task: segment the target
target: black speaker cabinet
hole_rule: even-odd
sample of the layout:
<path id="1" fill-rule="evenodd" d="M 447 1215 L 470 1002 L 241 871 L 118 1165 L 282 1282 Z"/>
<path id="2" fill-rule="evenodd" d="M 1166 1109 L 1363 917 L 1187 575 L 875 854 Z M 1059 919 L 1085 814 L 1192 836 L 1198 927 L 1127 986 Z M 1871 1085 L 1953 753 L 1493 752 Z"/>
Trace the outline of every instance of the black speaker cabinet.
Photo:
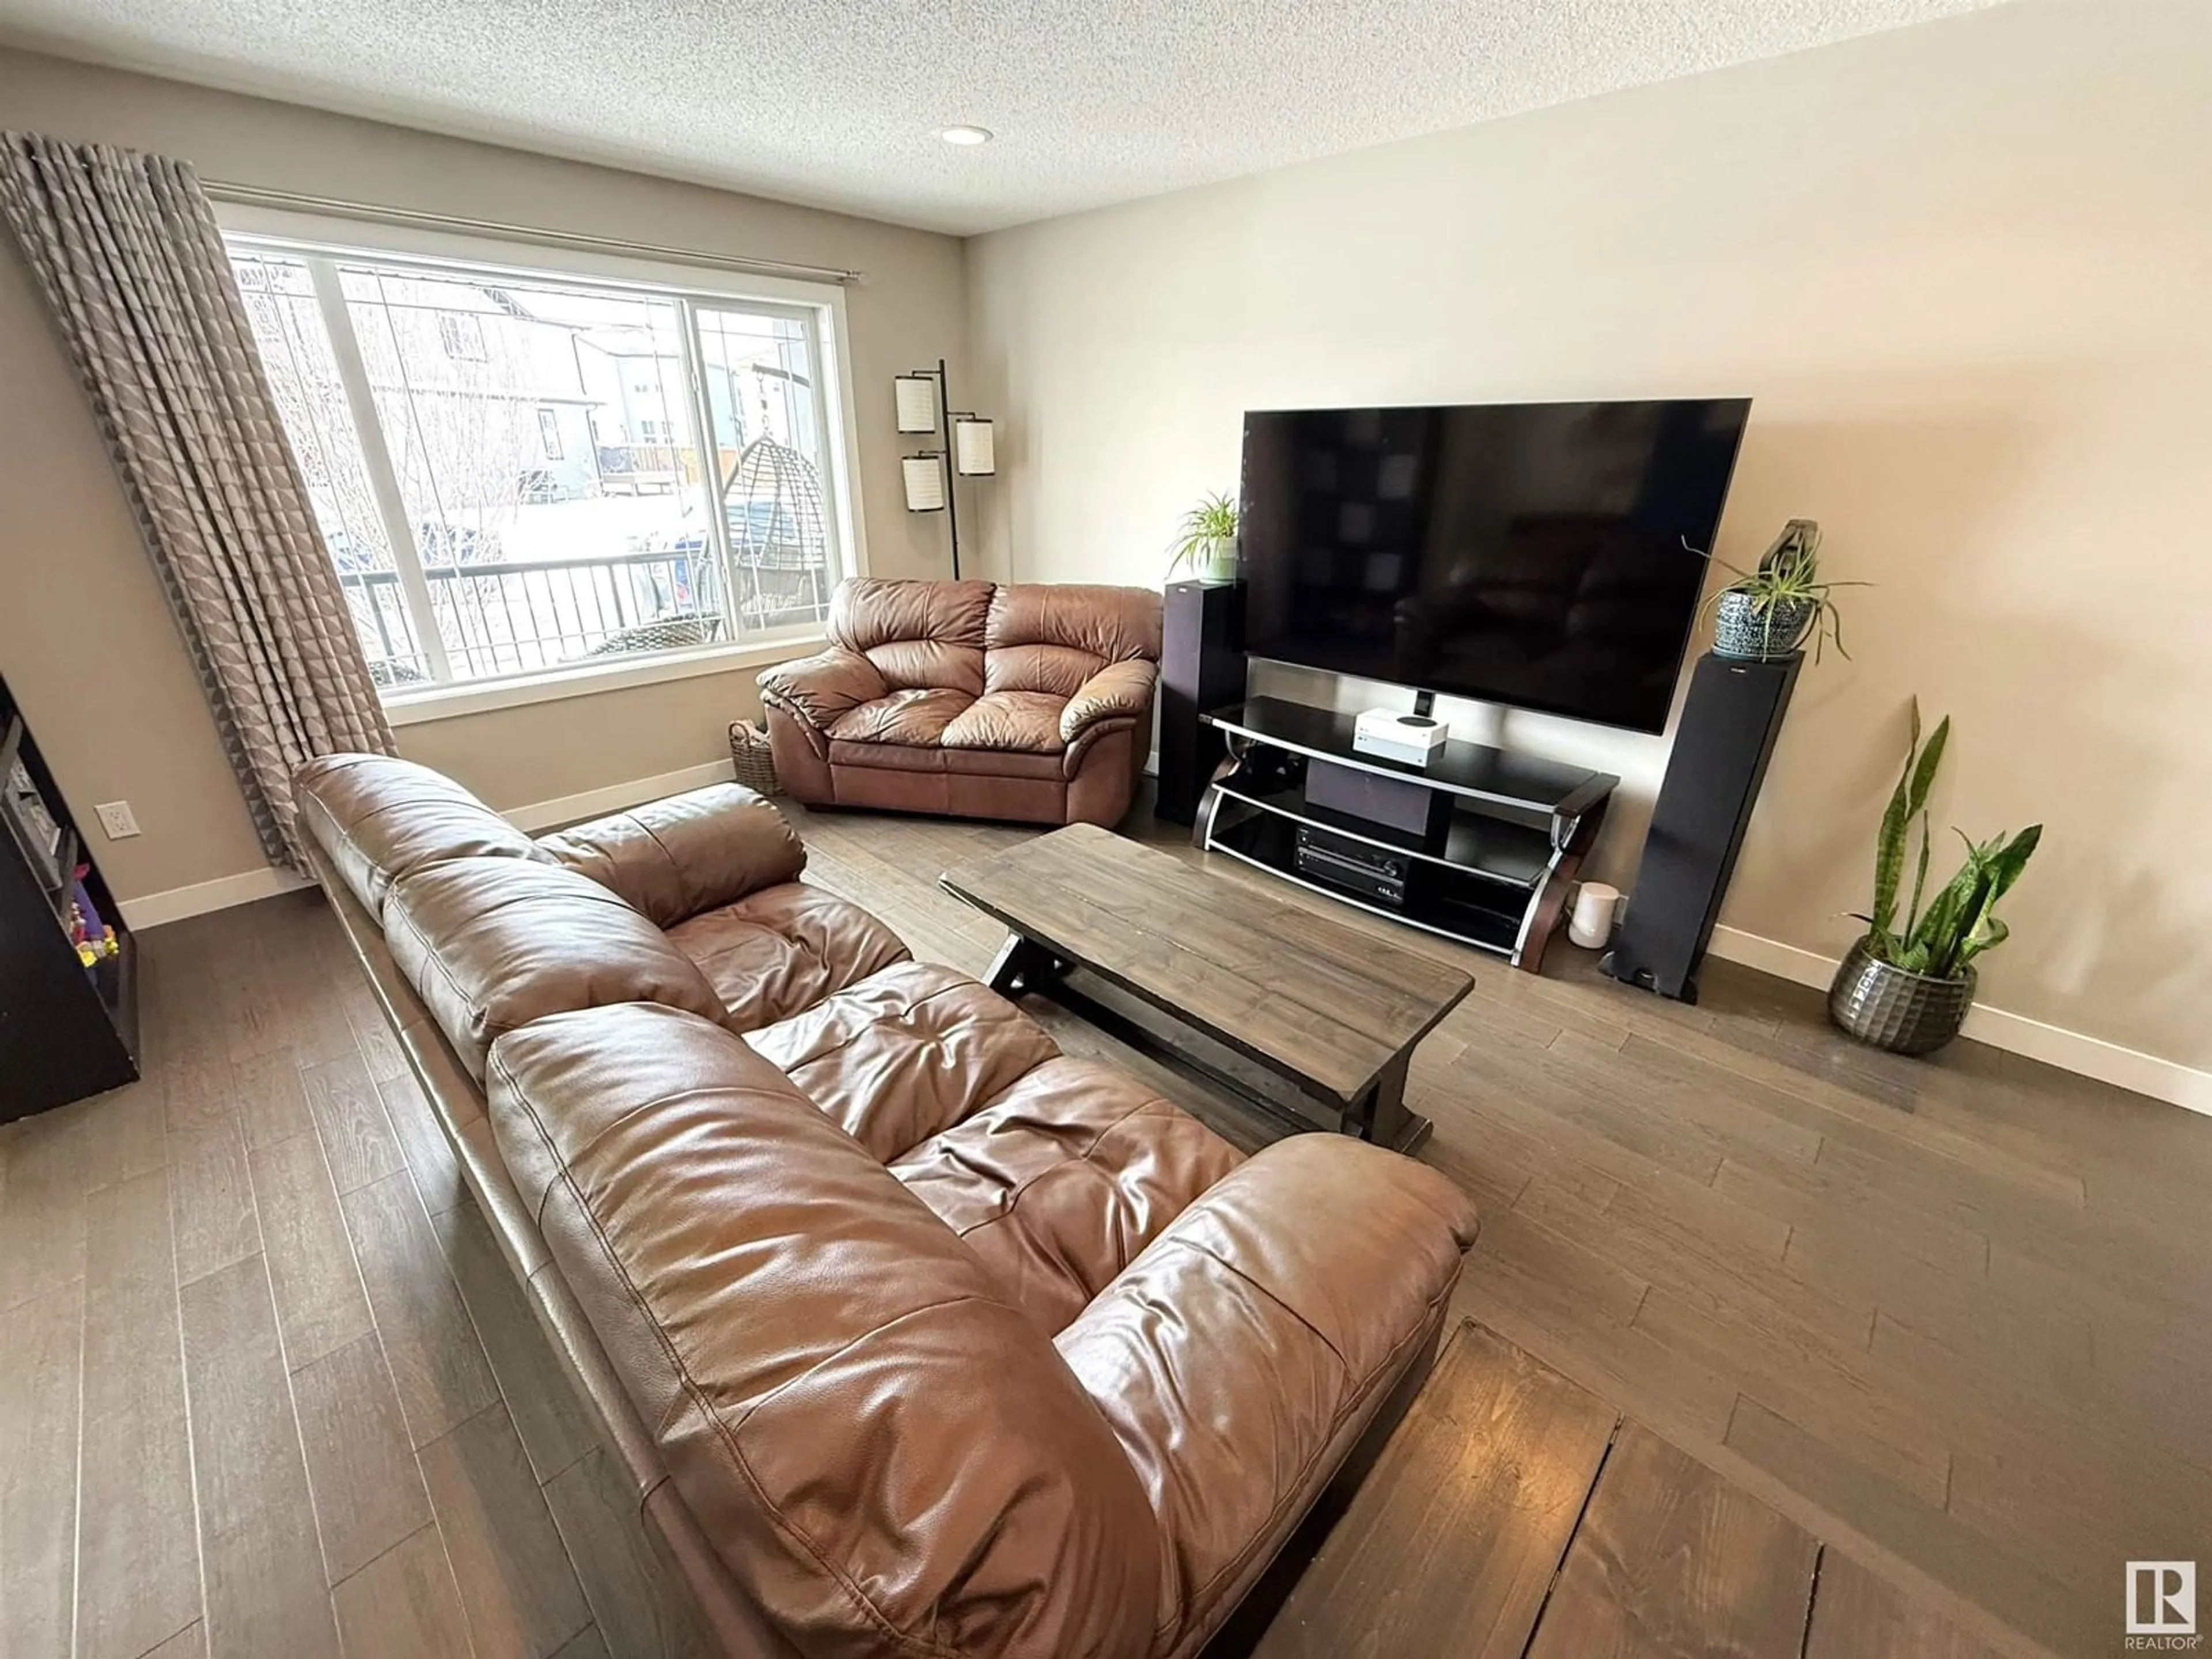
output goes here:
<path id="1" fill-rule="evenodd" d="M 1187 824 L 1194 822 L 1203 793 L 1225 750 L 1221 733 L 1199 719 L 1202 712 L 1242 702 L 1246 695 L 1246 665 L 1242 637 L 1243 587 L 1241 583 L 1189 580 L 1168 584 L 1164 597 L 1157 817 Z"/>
<path id="2" fill-rule="evenodd" d="M 1744 662 L 1707 654 L 1698 660 L 1647 836 L 1637 878 L 1616 943 L 1600 965 L 1612 977 L 1688 1003 L 1697 1000 L 1696 980 L 1802 664 L 1801 654 L 1774 663 Z"/>

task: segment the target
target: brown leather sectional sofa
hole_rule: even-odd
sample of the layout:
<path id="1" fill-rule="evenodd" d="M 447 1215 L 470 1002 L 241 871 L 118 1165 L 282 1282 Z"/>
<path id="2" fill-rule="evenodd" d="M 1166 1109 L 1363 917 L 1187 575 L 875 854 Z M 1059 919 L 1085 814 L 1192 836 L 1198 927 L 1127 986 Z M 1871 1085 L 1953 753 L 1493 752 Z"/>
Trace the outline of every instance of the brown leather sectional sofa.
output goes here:
<path id="1" fill-rule="evenodd" d="M 1054 823 L 1087 822 L 1109 827 L 1125 815 L 1150 748 L 1153 697 L 1161 646 L 1161 596 L 1155 591 L 1117 586 L 860 579 L 843 581 L 832 598 L 828 650 L 764 672 L 758 678 L 773 756 L 781 787 L 801 802 Z"/>
<path id="2" fill-rule="evenodd" d="M 799 879 L 805 853 L 775 810 L 746 790 L 718 785 L 532 842 L 438 774 L 382 757 L 337 756 L 302 769 L 297 793 L 319 874 L 502 1246 L 726 1652 L 748 1656 L 1191 1656 L 1218 1629 L 1358 1446 L 1407 1401 L 1429 1360 L 1474 1224 L 1462 1195 L 1434 1171 L 1346 1136 L 1298 1135 L 1248 1158 L 1130 1075 L 1066 1054 L 1018 1008 L 953 969 L 920 963 L 866 911 Z"/>

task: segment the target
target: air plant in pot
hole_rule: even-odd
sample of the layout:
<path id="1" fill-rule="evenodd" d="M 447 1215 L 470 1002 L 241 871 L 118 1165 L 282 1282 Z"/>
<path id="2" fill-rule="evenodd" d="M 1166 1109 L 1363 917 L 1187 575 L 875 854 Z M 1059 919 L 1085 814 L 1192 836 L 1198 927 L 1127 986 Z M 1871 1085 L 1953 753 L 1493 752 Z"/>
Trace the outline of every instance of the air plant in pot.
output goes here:
<path id="1" fill-rule="evenodd" d="M 1931 1053 L 1955 1036 L 1975 994 L 1975 958 L 2005 941 L 2009 929 L 1995 913 L 1997 903 L 2016 882 L 2040 839 L 2040 824 L 1977 843 L 1958 832 L 1966 848 L 1966 863 L 1923 907 L 1930 857 L 1930 829 L 1925 804 L 1948 741 L 1950 723 L 1946 716 L 1922 747 L 1920 714 L 1915 699 L 1906 762 L 1882 817 L 1877 847 L 1872 909 L 1854 915 L 1869 927 L 1843 961 L 1830 989 L 1828 1006 L 1832 1020 L 1850 1036 L 1890 1051 L 1909 1054 Z M 1917 820 L 1920 837 L 1910 897 L 1900 920 L 1898 905 L 1911 833 Z"/>
<path id="2" fill-rule="evenodd" d="M 1826 642 L 1832 642 L 1848 660 L 1840 635 L 1840 615 L 1832 598 L 1836 588 L 1865 584 L 1826 580 L 1820 573 L 1821 532 L 1815 520 L 1792 519 L 1752 571 L 1747 573 L 1711 554 L 1707 556 L 1735 579 L 1710 601 L 1715 611 L 1715 655 L 1739 659 L 1768 662 L 1787 658 L 1810 635 L 1816 663 Z"/>
<path id="3" fill-rule="evenodd" d="M 1213 494 L 1204 497 L 1182 518 L 1171 550 L 1173 556 L 1167 579 L 1173 581 L 1178 572 L 1187 568 L 1192 577 L 1202 580 L 1230 580 L 1237 576 L 1238 511 L 1236 502 L 1224 494 Z"/>

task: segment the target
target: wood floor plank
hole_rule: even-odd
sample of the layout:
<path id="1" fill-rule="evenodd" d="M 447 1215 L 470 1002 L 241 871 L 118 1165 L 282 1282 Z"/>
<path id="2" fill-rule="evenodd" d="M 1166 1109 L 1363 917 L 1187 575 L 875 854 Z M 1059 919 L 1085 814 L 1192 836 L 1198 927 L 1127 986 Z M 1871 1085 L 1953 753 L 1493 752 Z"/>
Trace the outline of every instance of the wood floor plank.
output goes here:
<path id="1" fill-rule="evenodd" d="M 1886 1580 L 1832 1547 L 1823 1553 L 1817 1595 L 1803 1648 L 1803 1659 L 2002 1659 L 1998 1650 L 1965 1632 L 1920 1601 L 1911 1601 Z"/>
<path id="2" fill-rule="evenodd" d="M 135 1659 L 201 1616 L 200 1562 L 166 1170 L 156 1170 L 103 1187 L 88 1197 L 82 1416 L 76 1601 L 76 1650 L 82 1659 Z"/>
<path id="3" fill-rule="evenodd" d="M 332 1585 L 349 1576 L 434 1519 L 382 1346 L 374 1334 L 356 1340 L 293 1372 L 293 1386 L 326 1578 Z"/>
<path id="4" fill-rule="evenodd" d="M 86 1102 L 88 1121 L 82 1138 L 86 1165 L 85 1183 L 88 1191 L 167 1167 L 165 1091 L 161 1082 L 143 1079 Z"/>
<path id="5" fill-rule="evenodd" d="M 318 1138 L 307 1133 L 252 1150 L 248 1161 L 287 1359 L 295 1370 L 372 1331 L 374 1324 L 350 1241 Z"/>
<path id="6" fill-rule="evenodd" d="M 161 1089 L 166 1129 L 173 1136 L 215 1129 L 234 1122 L 237 1109 L 238 1085 L 235 1069 L 222 1048 L 202 1042 L 179 1054 L 158 1079 L 149 1073 L 147 1080 Z"/>
<path id="7" fill-rule="evenodd" d="M 609 1659 L 608 1650 L 595 1625 L 586 1626 L 560 1650 L 555 1659 Z"/>
<path id="8" fill-rule="evenodd" d="M 2118 1599 L 2112 1593 L 2090 1604 L 2036 1564 L 1952 1522 L 1942 1510 L 1846 1456 L 1752 1399 L 1741 1400 L 1728 1431 L 1726 1445 L 1824 1510 L 1892 1549 L 1932 1577 L 2001 1614 L 2005 1621 L 2057 1653 L 2093 1655 L 2109 1651 Z"/>
<path id="9" fill-rule="evenodd" d="M 346 1659 L 473 1659 L 465 1615 L 438 1529 L 434 1524 L 422 1528 L 335 1588 L 332 1596 L 343 1638 Z"/>
<path id="10" fill-rule="evenodd" d="M 178 1281 L 184 1285 L 260 1251 L 262 1243 L 244 1139 L 234 1119 L 202 1127 L 169 1132 L 171 1158 L 170 1195 Z"/>
<path id="11" fill-rule="evenodd" d="M 480 1211 L 471 1202 L 432 1219 L 441 1249 L 479 1336 L 521 1443 L 541 1485 L 599 1444 L 592 1420 L 567 1376 Z"/>
<path id="12" fill-rule="evenodd" d="M 407 1168 L 405 1161 L 385 1111 L 381 1098 L 358 1054 L 305 1067 L 301 1073 L 309 1106 L 335 1185 L 341 1196 Z"/>
<path id="13" fill-rule="evenodd" d="M 644 1533 L 635 1491 L 604 1448 L 596 1448 L 544 1486 L 544 1495 L 607 1650 L 624 1659 L 682 1659 L 698 1649 L 697 1618 L 664 1591 L 665 1573 Z"/>
<path id="14" fill-rule="evenodd" d="M 422 1450 L 422 1467 L 466 1613 L 478 1659 L 546 1659 L 590 1623 L 592 1616 L 505 1407 L 495 1406 L 462 1424 Z"/>
<path id="15" fill-rule="evenodd" d="M 392 1130 L 426 1210 L 434 1217 L 447 1212 L 470 1198 L 469 1190 L 446 1133 L 411 1073 L 403 1069 L 398 1074 L 379 1080 L 375 1085 Z"/>
<path id="16" fill-rule="evenodd" d="M 81 1148 L 86 1115 L 80 1106 L 63 1108 L 11 1124 L 5 1178 L 0 1181 L 0 1310 L 42 1296 L 83 1278 L 86 1260 L 86 1204 Z"/>
<path id="17" fill-rule="evenodd" d="M 192 1421 L 192 1470 L 205 1548 L 206 1624 L 210 1650 L 220 1654 L 280 1654 L 301 1659 L 337 1655 L 338 1649 L 317 1545 L 316 1524 L 266 1270 L 258 1256 L 218 1270 L 184 1288 L 179 1296 Z"/>
<path id="18" fill-rule="evenodd" d="M 240 1125 L 250 1149 L 265 1147 L 314 1129 L 296 1054 L 286 1047 L 252 1055 L 234 1064 Z"/>
<path id="19" fill-rule="evenodd" d="M 1776 1308 L 1749 1303 L 1719 1304 L 1655 1285 L 1634 1321 L 1659 1343 L 1738 1378 L 1741 1390 L 1940 1509 L 1948 1488 L 1949 1450 L 1947 1439 L 1929 1425 L 1918 1405 L 1885 1388 L 1878 1365 L 1827 1340 Z"/>
<path id="20" fill-rule="evenodd" d="M 0 1368 L 0 1653 L 27 1656 L 68 1655 L 72 1644 L 82 1321 L 82 1282 L 73 1282 L 21 1303 L 9 1315 L 9 1358 Z"/>
<path id="21" fill-rule="evenodd" d="M 419 1449 L 500 1399 L 496 1382 L 407 1174 L 404 1170 L 344 1194 L 341 1202 L 413 1443 Z"/>
<path id="22" fill-rule="evenodd" d="M 1811 1601 L 1819 1545 L 1814 1537 L 1639 1425 L 1625 1423 L 1600 1475 L 1528 1652 L 1528 1659 L 1708 1659 L 1716 1655 L 1795 1659 Z"/>
<path id="23" fill-rule="evenodd" d="M 1665 1431 L 1717 1443 L 1724 1435 L 1738 1399 L 1735 1380 L 1660 1344 L 1632 1323 L 1625 1327 L 1577 1310 L 1571 1298 L 1530 1299 L 1513 1283 L 1494 1284 L 1484 1274 L 1464 1277 L 1452 1303 L 1454 1313 L 1475 1319 L 1600 1396 L 1610 1400 L 1635 1399 L 1645 1418 Z"/>
<path id="24" fill-rule="evenodd" d="M 144 1656 L 143 1659 L 204 1659 L 209 1651 L 205 1626 L 198 1620 Z"/>
<path id="25" fill-rule="evenodd" d="M 1477 1326 L 1462 1326 L 1439 1361 L 1437 1371 L 1338 1524 L 1326 1549 L 1302 1577 L 1257 1650 L 1262 1659 L 1450 1652 L 1465 1659 L 1519 1659 L 1619 1420 L 1610 1407 Z M 1480 1551 L 1468 1551 L 1468 1538 L 1486 1540 Z"/>

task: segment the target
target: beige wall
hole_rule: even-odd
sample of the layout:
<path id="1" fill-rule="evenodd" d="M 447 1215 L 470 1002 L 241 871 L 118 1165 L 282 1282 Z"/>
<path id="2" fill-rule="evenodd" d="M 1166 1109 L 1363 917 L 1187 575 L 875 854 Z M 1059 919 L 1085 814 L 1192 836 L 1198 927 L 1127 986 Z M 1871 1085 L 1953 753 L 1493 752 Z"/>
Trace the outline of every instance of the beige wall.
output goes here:
<path id="1" fill-rule="evenodd" d="M 2212 1062 L 2212 554 L 2206 550 L 2212 402 L 2212 6 L 2161 1 L 2023 4 L 975 240 L 969 246 L 971 338 L 982 404 L 1005 417 L 995 556 L 1024 578 L 1156 580 L 1173 519 L 1201 490 L 1234 487 L 1245 407 L 1751 393 L 1757 400 L 1720 548 L 1746 563 L 1791 514 L 1822 520 L 1833 574 L 1877 584 L 1845 596 L 1853 659 L 1807 670 L 1723 918 L 1736 928 L 1835 957 L 1865 902 L 1869 836 L 1900 753 L 1909 694 L 1958 727 L 1935 818 L 1979 835 L 2042 818 L 2045 848 L 2008 909 L 2015 939 L 1986 962 L 1986 1003 L 2201 1068 Z M 1511 715 L 1512 738 L 1617 770 L 1648 800 L 1668 743 Z M 1631 872 L 1643 812 L 1613 828 L 1601 864 Z M 1496 713 L 1463 706 L 1464 730 L 1497 730 Z"/>
<path id="2" fill-rule="evenodd" d="M 941 574 L 945 559 L 941 516 L 911 517 L 903 510 L 890 408 L 891 375 L 920 362 L 963 356 L 963 246 L 955 239 L 0 49 L 0 125 L 162 152 L 191 161 L 206 178 L 362 202 L 865 272 L 847 296 L 861 500 L 871 568 L 882 574 Z M 264 865 L 191 669 L 86 407 L 27 275 L 11 255 L 0 255 L 0 663 L 80 817 L 96 802 L 129 799 L 144 834 L 98 848 L 105 873 L 126 900 L 264 869 Z M 723 755 L 726 722 L 758 711 L 751 669 L 407 726 L 399 734 L 403 752 L 457 775 L 501 808 L 529 805 L 697 765 Z"/>

